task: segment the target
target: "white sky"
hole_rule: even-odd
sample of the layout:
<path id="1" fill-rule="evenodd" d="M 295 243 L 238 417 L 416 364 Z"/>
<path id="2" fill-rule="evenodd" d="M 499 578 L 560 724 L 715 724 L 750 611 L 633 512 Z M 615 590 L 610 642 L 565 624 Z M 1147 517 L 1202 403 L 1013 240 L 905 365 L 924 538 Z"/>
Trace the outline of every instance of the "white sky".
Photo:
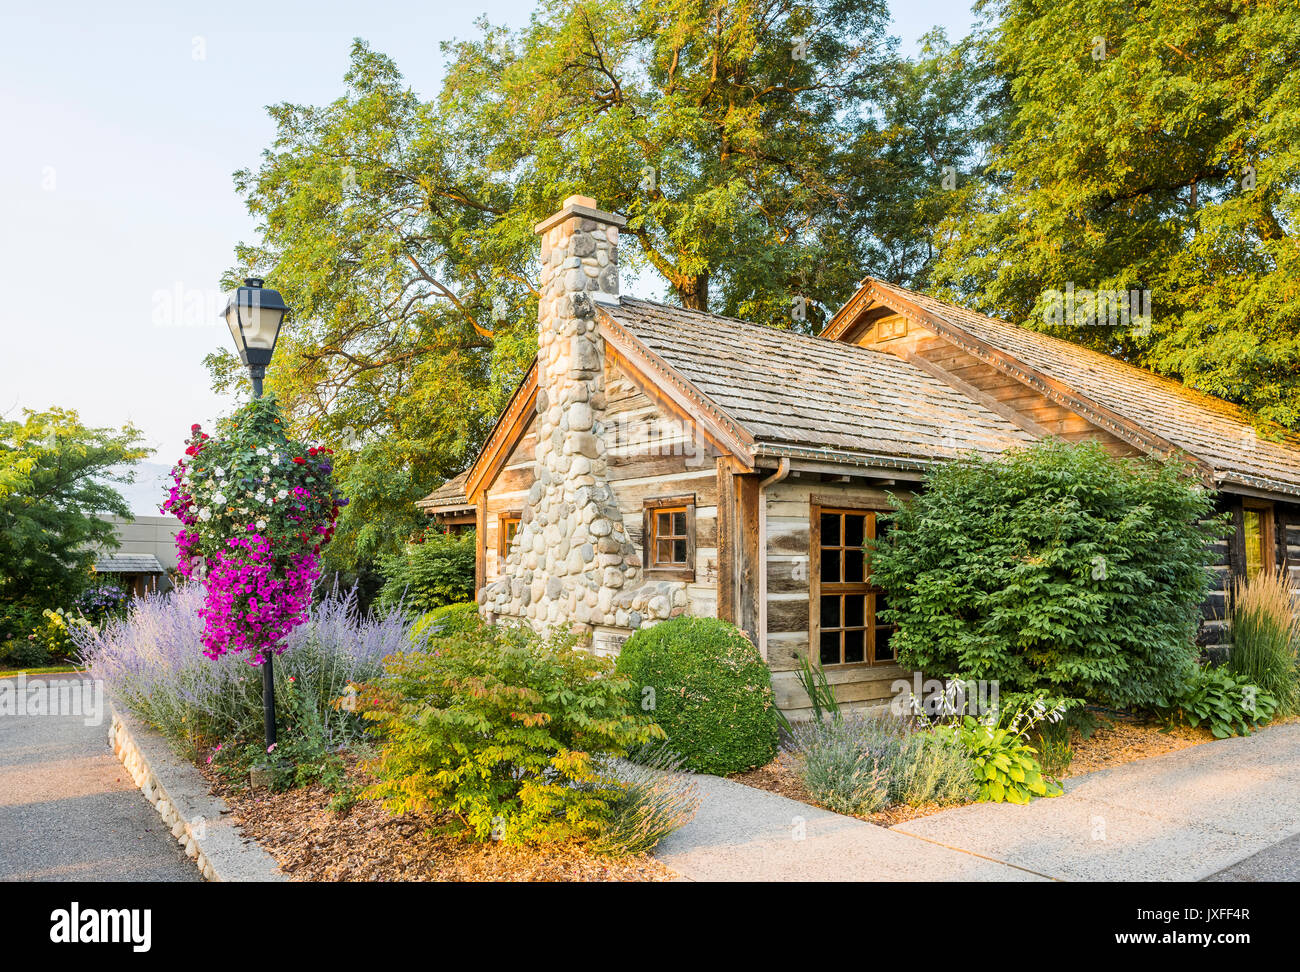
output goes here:
<path id="1" fill-rule="evenodd" d="M 230 405 L 210 390 L 202 357 L 231 339 L 216 315 L 218 276 L 232 263 L 235 241 L 252 238 L 253 223 L 233 188 L 231 173 L 255 164 L 275 133 L 264 106 L 283 101 L 320 104 L 339 96 L 351 41 L 358 35 L 394 59 L 414 89 L 426 97 L 436 92 L 442 71 L 440 40 L 474 36 L 476 16 L 519 27 L 534 7 L 530 0 L 474 0 L 450 5 L 395 1 L 225 2 L 202 14 L 178 14 L 174 3 L 127 0 L 46 4 L 6 4 L 0 43 L 0 288 L 0 415 L 55 405 L 77 409 L 88 424 L 111 426 L 132 422 L 143 430 L 157 462 L 171 466 L 193 421 L 208 424 Z M 910 53 L 925 30 L 944 25 L 953 40 L 967 33 L 973 21 L 967 0 L 891 0 L 895 31 Z"/>

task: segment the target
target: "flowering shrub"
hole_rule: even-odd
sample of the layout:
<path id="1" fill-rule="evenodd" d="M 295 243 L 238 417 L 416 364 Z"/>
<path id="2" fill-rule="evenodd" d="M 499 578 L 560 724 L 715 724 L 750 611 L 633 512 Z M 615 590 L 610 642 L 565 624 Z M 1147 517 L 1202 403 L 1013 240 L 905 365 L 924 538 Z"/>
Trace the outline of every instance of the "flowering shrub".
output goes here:
<path id="1" fill-rule="evenodd" d="M 185 456 L 171 471 L 175 484 L 161 510 L 177 515 L 184 527 L 177 535 L 180 574 L 204 580 L 208 598 L 199 613 L 205 624 L 202 640 L 207 656 L 215 659 L 228 652 L 247 652 L 251 664 L 262 664 L 267 650 L 282 652 L 288 632 L 307 618 L 311 589 L 320 572 L 319 550 L 332 537 L 339 508 L 348 502 L 333 489 L 331 450 L 311 448 L 288 438 L 274 397 L 252 400 L 220 423 L 215 438 L 193 424 Z"/>
<path id="2" fill-rule="evenodd" d="M 104 583 L 88 588 L 79 595 L 76 604 L 78 610 L 93 624 L 101 624 L 111 617 L 124 617 L 130 595 L 123 588 L 111 583 Z"/>

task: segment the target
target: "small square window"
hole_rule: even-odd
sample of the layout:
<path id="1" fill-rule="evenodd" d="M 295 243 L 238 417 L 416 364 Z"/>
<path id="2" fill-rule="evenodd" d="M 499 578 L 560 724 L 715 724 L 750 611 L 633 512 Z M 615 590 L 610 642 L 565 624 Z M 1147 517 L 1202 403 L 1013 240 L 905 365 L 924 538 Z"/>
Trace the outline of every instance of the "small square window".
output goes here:
<path id="1" fill-rule="evenodd" d="M 647 500 L 645 506 L 643 547 L 644 551 L 643 564 L 649 570 L 683 576 L 690 575 L 693 579 L 695 534 L 694 496 Z"/>

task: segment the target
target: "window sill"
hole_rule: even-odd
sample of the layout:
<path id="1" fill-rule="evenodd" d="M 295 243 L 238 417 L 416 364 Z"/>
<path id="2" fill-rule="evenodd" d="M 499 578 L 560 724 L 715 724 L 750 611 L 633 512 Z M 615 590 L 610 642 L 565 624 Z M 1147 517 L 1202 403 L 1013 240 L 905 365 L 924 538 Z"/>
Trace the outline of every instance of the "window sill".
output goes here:
<path id="1" fill-rule="evenodd" d="M 645 567 L 643 571 L 644 578 L 652 580 L 671 580 L 690 583 L 695 582 L 695 571 L 687 567 L 674 568 L 670 567 Z"/>

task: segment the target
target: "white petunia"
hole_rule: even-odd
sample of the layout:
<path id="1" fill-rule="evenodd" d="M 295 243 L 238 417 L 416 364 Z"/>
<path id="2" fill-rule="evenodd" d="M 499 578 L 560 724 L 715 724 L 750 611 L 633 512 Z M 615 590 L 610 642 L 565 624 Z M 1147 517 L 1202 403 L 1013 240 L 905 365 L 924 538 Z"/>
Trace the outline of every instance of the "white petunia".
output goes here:
<path id="1" fill-rule="evenodd" d="M 264 447 L 260 447 L 256 449 L 256 454 L 260 456 L 265 456 L 268 454 L 268 450 Z"/>
<path id="2" fill-rule="evenodd" d="M 263 520 L 258 520 L 256 523 L 257 528 L 260 530 L 266 528 L 266 522 Z"/>
<path id="3" fill-rule="evenodd" d="M 210 510 L 205 508 L 200 510 L 198 515 L 200 520 L 206 521 L 211 519 L 212 514 Z"/>
<path id="4" fill-rule="evenodd" d="M 287 498 L 288 495 L 287 490 L 281 489 L 276 494 L 277 498 L 282 500 Z"/>
<path id="5" fill-rule="evenodd" d="M 225 477 L 225 470 L 220 467 L 214 467 L 213 471 L 215 476 L 220 477 Z"/>
<path id="6" fill-rule="evenodd" d="M 223 504 L 227 501 L 227 497 L 221 492 L 218 492 L 213 495 L 213 502 L 219 505 Z"/>

